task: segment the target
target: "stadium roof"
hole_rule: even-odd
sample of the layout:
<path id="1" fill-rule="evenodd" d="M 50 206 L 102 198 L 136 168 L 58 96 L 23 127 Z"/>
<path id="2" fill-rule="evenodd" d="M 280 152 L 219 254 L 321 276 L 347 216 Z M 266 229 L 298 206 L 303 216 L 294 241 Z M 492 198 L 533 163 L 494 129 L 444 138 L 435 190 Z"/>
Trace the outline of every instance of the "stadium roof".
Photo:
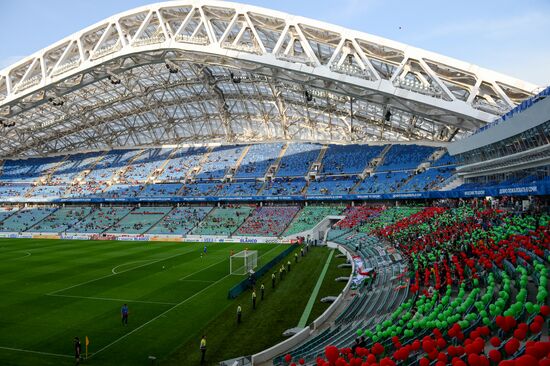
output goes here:
<path id="1" fill-rule="evenodd" d="M 138 8 L 113 16 L 68 37 L 24 59 L 0 72 L 0 156 L 28 156 L 64 151 L 170 143 L 225 141 L 308 140 L 344 142 L 389 141 L 448 141 L 483 126 L 533 94 L 538 89 L 535 85 L 457 60 L 368 34 L 313 20 L 253 6 L 227 2 L 205 0 L 165 2 Z"/>

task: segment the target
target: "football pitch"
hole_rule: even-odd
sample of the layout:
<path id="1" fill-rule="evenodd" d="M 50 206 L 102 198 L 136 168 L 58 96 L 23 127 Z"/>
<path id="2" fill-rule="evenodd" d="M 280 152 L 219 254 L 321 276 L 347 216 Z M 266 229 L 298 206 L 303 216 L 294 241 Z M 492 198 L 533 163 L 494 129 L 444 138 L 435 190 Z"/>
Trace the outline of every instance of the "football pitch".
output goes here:
<path id="1" fill-rule="evenodd" d="M 87 335 L 90 341 L 87 364 L 99 365 L 148 364 L 148 356 L 155 356 L 160 360 L 172 352 L 228 306 L 227 291 L 245 277 L 229 274 L 229 254 L 248 248 L 258 251 L 258 266 L 263 265 L 286 249 L 287 245 L 261 244 L 208 244 L 208 254 L 200 257 L 204 244 L 146 242 L 1 239 L 0 244 L 0 365 L 74 365 L 73 338 L 79 336 L 84 351 L 84 340 Z M 120 308 L 125 302 L 130 309 L 129 324 L 125 326 L 121 324 Z"/>

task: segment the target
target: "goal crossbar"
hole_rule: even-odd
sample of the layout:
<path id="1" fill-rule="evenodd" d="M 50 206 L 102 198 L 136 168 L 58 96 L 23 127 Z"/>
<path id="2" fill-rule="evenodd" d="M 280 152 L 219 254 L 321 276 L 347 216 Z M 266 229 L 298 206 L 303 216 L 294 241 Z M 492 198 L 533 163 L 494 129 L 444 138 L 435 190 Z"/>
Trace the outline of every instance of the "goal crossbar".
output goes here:
<path id="1" fill-rule="evenodd" d="M 230 274 L 244 275 L 255 269 L 257 267 L 258 257 L 256 250 L 244 250 L 234 254 L 230 258 Z"/>

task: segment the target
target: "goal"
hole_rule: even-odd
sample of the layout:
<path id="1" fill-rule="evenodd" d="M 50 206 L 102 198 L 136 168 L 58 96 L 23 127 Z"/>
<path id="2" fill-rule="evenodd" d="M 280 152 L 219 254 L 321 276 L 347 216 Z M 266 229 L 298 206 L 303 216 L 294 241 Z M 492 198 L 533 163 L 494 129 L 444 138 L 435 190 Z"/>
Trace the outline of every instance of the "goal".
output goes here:
<path id="1" fill-rule="evenodd" d="M 253 250 L 244 250 L 235 254 L 230 257 L 230 274 L 243 275 L 248 273 L 252 270 L 257 267 L 257 251 Z"/>

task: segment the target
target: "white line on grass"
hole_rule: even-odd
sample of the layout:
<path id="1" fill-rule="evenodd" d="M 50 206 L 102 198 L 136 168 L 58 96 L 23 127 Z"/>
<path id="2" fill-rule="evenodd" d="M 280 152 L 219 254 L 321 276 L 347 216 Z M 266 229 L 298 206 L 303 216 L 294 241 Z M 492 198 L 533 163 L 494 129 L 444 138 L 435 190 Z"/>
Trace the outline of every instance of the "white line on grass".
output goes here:
<path id="1" fill-rule="evenodd" d="M 179 281 L 190 282 L 194 282 L 207 283 L 211 283 L 215 281 L 203 280 L 181 280 Z"/>
<path id="2" fill-rule="evenodd" d="M 16 258 L 11 259 L 14 260 L 25 258 L 32 255 L 31 254 L 31 253 L 27 251 L 22 252 L 27 254 L 24 254 L 26 255 L 18 257 Z"/>
<path id="3" fill-rule="evenodd" d="M 49 296 L 60 297 L 71 298 L 82 299 L 86 299 L 106 301 L 114 301 L 122 303 L 140 303 L 149 304 L 170 305 L 175 305 L 178 303 L 168 302 L 146 301 L 141 300 L 119 299 L 115 298 L 95 297 L 80 296 L 72 295 L 55 294 L 47 295 Z"/>
<path id="4" fill-rule="evenodd" d="M 113 274 L 113 273 L 97 278 L 70 286 L 65 288 L 48 293 L 45 295 L 52 295 L 80 286 L 107 278 L 120 274 L 140 268 L 157 263 L 163 261 L 174 258 L 181 255 L 190 253 L 196 249 L 192 249 L 192 250 L 180 253 L 148 263 L 139 266 L 126 270 L 118 272 Z"/>
<path id="5" fill-rule="evenodd" d="M 179 281 L 183 281 L 187 279 L 189 277 L 197 273 L 199 273 L 205 270 L 223 262 L 228 258 L 225 258 L 220 261 L 218 261 L 198 271 L 196 271 L 179 279 Z"/>
<path id="6" fill-rule="evenodd" d="M 116 266 L 112 268 L 112 272 L 113 274 L 117 274 L 116 268 L 117 270 L 120 267 L 131 264 L 147 262 L 153 261 L 151 260 L 138 260 L 140 261 L 127 262 Z"/>
<path id="7" fill-rule="evenodd" d="M 73 358 L 73 356 L 69 355 L 51 353 L 45 352 L 35 351 L 23 349 L 7 347 L 0 346 L 0 349 L 11 351 L 12 351 L 37 354 L 43 355 L 60 357 L 69 358 Z"/>
<path id="8" fill-rule="evenodd" d="M 172 307 L 166 310 L 138 327 L 127 333 L 105 346 L 100 349 L 96 352 L 92 354 L 89 358 L 91 358 L 129 336 L 135 332 L 143 328 L 149 324 L 162 317 L 173 310 L 179 307 L 216 284 L 222 281 L 232 274 L 228 274 L 204 288 L 200 291 L 186 298 Z M 261 258 L 274 250 L 279 246 L 275 246 L 275 247 L 258 257 Z"/>
<path id="9" fill-rule="evenodd" d="M 204 288 L 200 291 L 194 294 L 161 313 L 143 324 L 122 336 L 105 346 L 100 349 L 96 352 L 92 354 L 89 359 L 122 340 L 156 320 L 164 316 L 171 311 L 186 303 L 188 301 L 192 299 L 208 289 L 213 286 L 230 276 L 230 273 L 217 281 L 208 286 Z"/>

